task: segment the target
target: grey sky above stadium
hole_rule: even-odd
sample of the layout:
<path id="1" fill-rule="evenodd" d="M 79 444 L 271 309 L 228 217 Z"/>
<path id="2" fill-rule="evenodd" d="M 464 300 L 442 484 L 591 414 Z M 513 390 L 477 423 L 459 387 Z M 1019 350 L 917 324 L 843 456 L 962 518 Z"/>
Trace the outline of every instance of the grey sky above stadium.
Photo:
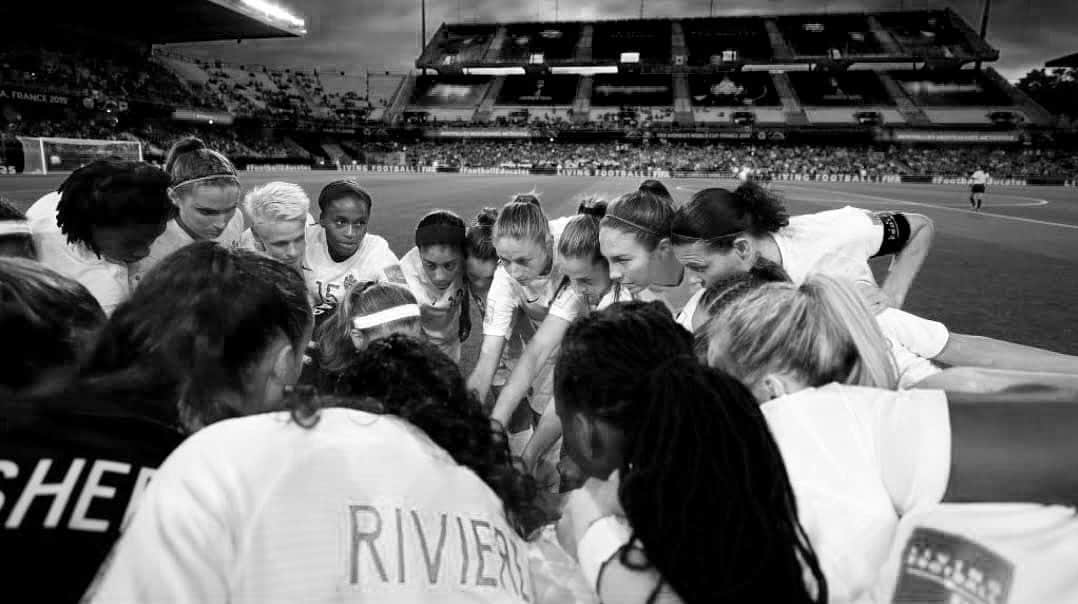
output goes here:
<path id="1" fill-rule="evenodd" d="M 385 71 L 402 72 L 411 69 L 419 52 L 420 0 L 273 0 L 307 19 L 308 36 L 303 39 L 290 39 L 180 45 L 175 50 L 195 56 L 220 59 L 236 63 L 340 71 L 359 77 L 368 69 L 375 74 Z M 1078 3 L 1074 0 L 994 0 L 988 39 L 1002 54 L 995 66 L 1007 79 L 1016 80 L 1030 70 L 1042 67 L 1047 60 L 1078 50 Z M 639 16 L 639 0 L 427 0 L 427 37 L 443 22 L 554 20 L 557 1 L 559 20 L 630 18 Z M 920 0 L 715 0 L 715 16 L 771 13 L 878 10 L 940 7 L 943 3 Z M 711 0 L 645 0 L 645 17 L 707 16 Z M 949 5 L 977 29 L 984 0 L 953 0 Z"/>

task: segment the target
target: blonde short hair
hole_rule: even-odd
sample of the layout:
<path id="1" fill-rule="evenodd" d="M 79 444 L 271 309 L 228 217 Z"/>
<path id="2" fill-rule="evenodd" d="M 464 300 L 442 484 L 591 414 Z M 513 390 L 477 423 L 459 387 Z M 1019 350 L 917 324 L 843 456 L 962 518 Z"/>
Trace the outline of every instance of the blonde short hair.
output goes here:
<path id="1" fill-rule="evenodd" d="M 245 196 L 243 200 L 243 211 L 249 221 L 254 225 L 269 223 L 301 221 L 306 222 L 309 216 L 310 204 L 310 199 L 298 184 L 275 181 L 251 189 Z"/>

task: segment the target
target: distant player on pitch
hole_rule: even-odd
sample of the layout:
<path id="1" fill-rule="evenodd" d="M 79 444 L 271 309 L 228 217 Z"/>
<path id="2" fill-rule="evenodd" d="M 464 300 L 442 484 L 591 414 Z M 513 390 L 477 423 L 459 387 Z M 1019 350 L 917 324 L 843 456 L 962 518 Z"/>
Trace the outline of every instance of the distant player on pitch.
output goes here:
<path id="1" fill-rule="evenodd" d="M 969 198 L 971 209 L 980 210 L 982 206 L 983 198 L 987 183 L 989 179 L 989 174 L 979 167 L 971 176 L 972 183 L 971 188 L 971 194 Z"/>

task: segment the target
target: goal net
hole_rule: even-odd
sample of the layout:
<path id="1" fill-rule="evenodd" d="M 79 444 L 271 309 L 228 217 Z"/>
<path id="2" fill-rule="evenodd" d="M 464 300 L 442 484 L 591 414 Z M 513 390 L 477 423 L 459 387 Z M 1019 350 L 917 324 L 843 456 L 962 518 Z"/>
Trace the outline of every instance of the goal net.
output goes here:
<path id="1" fill-rule="evenodd" d="M 73 171 L 93 161 L 113 157 L 129 160 L 143 160 L 141 142 L 129 141 L 79 139 L 48 137 L 17 137 L 23 147 L 24 165 L 23 174 L 47 174 L 51 172 Z"/>

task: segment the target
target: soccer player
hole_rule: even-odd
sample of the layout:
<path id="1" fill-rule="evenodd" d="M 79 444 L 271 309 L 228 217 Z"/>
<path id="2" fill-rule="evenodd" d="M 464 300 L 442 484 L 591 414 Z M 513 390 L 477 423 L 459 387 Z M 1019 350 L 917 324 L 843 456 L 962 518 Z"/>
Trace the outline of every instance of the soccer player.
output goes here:
<path id="1" fill-rule="evenodd" d="M 174 216 L 168 222 L 164 234 L 154 242 L 148 257 L 138 262 L 133 277 L 136 284 L 148 270 L 177 249 L 196 241 L 213 240 L 227 247 L 236 247 L 244 230 L 243 214 L 237 211 L 240 200 L 240 185 L 236 170 L 230 161 L 223 155 L 206 147 L 198 138 L 186 138 L 173 145 L 166 160 L 165 168 L 170 177 L 169 197 L 175 207 Z"/>
<path id="2" fill-rule="evenodd" d="M 970 203 L 971 209 L 980 210 L 982 206 L 983 199 L 987 184 L 990 177 L 989 174 L 979 167 L 971 176 L 971 188 Z"/>
<path id="3" fill-rule="evenodd" d="M 81 283 L 93 294 L 107 314 L 111 314 L 119 304 L 128 298 L 136 280 L 137 263 L 148 256 L 155 242 L 165 230 L 174 207 L 168 195 L 169 175 L 147 163 L 108 159 L 95 161 L 72 173 L 60 187 L 58 194 L 48 194 L 28 210 L 39 260 L 46 266 Z"/>
<path id="4" fill-rule="evenodd" d="M 465 285 L 466 227 L 464 221 L 455 213 L 445 210 L 435 210 L 422 217 L 415 230 L 415 246 L 401 258 L 401 268 L 407 285 L 418 302 L 422 312 L 423 331 L 431 342 L 455 361 L 459 362 L 462 343 L 471 332 L 470 298 Z"/>
<path id="5" fill-rule="evenodd" d="M 310 201 L 303 189 L 296 184 L 281 182 L 271 182 L 253 189 L 246 194 L 243 201 L 243 210 L 252 225 L 241 237 L 241 247 L 264 253 L 302 273 L 306 248 L 306 231 L 310 218 L 309 213 Z"/>
<path id="6" fill-rule="evenodd" d="M 384 238 L 367 232 L 372 209 L 372 198 L 354 179 L 333 181 L 324 187 L 317 198 L 320 210 L 319 225 L 308 227 L 306 236 L 307 284 L 314 302 L 319 323 L 328 312 L 333 310 L 353 284 L 363 281 L 391 280 L 403 283 L 404 279 L 399 267 L 399 259 L 392 251 Z"/>

